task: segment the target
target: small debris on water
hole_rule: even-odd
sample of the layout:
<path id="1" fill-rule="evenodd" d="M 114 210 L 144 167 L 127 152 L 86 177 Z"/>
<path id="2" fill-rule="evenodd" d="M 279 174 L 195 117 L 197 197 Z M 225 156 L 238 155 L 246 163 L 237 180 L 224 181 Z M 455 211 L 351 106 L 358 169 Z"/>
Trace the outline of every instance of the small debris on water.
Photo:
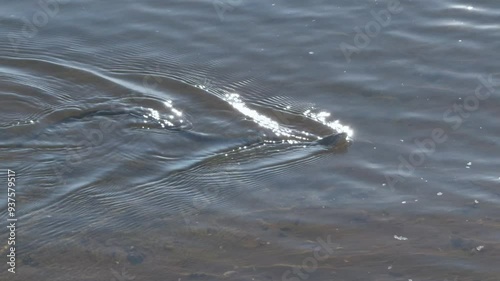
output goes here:
<path id="1" fill-rule="evenodd" d="M 479 204 L 479 201 L 478 200 L 474 200 L 475 205 L 476 204 Z"/>
<path id="2" fill-rule="evenodd" d="M 484 247 L 485 246 L 481 245 L 477 247 L 476 248 L 477 251 L 481 251 Z"/>
<path id="3" fill-rule="evenodd" d="M 391 270 L 392 269 L 392 265 L 390 265 L 389 267 L 388 265 L 388 270 Z"/>
<path id="4" fill-rule="evenodd" d="M 403 241 L 408 240 L 408 238 L 406 237 L 395 235 L 394 234 L 394 238 L 398 240 Z"/>
<path id="5" fill-rule="evenodd" d="M 444 194 L 442 192 L 438 192 L 437 195 L 438 196 L 442 196 Z"/>
<path id="6" fill-rule="evenodd" d="M 402 204 L 406 204 L 407 202 L 406 201 L 402 201 Z"/>
<path id="7" fill-rule="evenodd" d="M 472 164 L 472 162 L 468 162 L 466 168 L 470 168 L 470 167 Z"/>

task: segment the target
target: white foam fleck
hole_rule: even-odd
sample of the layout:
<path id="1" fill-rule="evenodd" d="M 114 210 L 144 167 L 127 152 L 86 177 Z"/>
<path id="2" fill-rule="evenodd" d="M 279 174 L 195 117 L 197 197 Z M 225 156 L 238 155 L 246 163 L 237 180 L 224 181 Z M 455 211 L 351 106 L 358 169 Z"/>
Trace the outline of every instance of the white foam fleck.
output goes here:
<path id="1" fill-rule="evenodd" d="M 401 241 L 405 241 L 409 239 L 406 237 L 395 235 L 394 234 L 394 238 Z"/>

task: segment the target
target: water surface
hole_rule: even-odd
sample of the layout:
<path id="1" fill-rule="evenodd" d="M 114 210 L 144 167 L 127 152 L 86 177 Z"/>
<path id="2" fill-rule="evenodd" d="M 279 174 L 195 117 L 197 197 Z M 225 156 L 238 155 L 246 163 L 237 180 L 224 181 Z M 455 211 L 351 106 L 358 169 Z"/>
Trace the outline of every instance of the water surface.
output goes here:
<path id="1" fill-rule="evenodd" d="M 225 1 L 89 1 L 22 1 L 6 3 L 2 6 L 0 56 L 0 156 L 3 175 L 9 169 L 16 171 L 17 228 L 16 245 L 16 274 L 10 274 L 4 262 L 0 280 L 259 280 L 499 280 L 500 214 L 499 90 L 500 6 L 494 1 L 469 2 L 461 1 Z M 348 132 L 349 146 L 326 147 L 310 145 L 328 134 Z M 1 232 L 1 254 L 7 262 L 7 232 Z M 3 211 L 7 209 L 6 192 L 1 193 Z M 7 221 L 7 213 L 2 211 L 1 220 Z"/>

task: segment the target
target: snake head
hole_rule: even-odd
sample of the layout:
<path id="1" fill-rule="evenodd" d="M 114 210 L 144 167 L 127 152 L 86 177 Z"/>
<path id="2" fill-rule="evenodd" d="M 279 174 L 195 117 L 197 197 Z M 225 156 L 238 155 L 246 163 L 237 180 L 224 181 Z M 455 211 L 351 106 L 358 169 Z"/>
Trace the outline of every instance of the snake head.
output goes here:
<path id="1" fill-rule="evenodd" d="M 347 139 L 348 136 L 347 133 L 335 133 L 337 134 L 332 134 L 322 138 L 316 141 L 317 144 L 330 147 L 347 145 L 349 143 Z"/>

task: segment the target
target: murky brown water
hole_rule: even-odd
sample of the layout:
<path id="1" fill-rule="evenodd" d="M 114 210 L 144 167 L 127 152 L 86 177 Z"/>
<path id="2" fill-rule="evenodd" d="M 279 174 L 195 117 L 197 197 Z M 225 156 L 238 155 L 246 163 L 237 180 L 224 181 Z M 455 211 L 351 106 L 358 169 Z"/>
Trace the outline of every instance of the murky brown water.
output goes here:
<path id="1" fill-rule="evenodd" d="M 45 0 L 12 2 L 2 4 L 0 56 L 0 156 L 2 173 L 0 253 L 3 257 L 0 280 L 326 280 L 469 281 L 500 280 L 500 125 L 500 55 L 500 6 L 497 2 L 433 1 L 223 1 L 66 1 Z M 9 169 L 16 172 L 15 274 L 9 272 L 10 236 L 7 206 Z M 348 133 L 349 145 L 341 140 L 328 146 L 317 142 L 324 136 L 342 132 Z"/>

